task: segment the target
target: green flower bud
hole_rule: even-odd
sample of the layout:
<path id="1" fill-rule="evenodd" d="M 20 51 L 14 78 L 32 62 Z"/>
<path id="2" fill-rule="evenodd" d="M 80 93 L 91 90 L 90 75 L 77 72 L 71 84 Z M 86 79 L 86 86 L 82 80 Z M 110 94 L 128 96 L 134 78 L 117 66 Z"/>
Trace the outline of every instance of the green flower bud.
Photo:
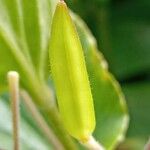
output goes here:
<path id="1" fill-rule="evenodd" d="M 58 101 L 58 105 L 63 122 L 66 129 L 69 133 L 71 135 L 77 139 L 84 142 L 88 140 L 92 133 L 95 127 L 95 116 L 93 102 L 90 85 L 87 72 L 84 56 L 81 44 L 75 27 L 69 14 L 69 12 L 65 2 L 61 1 L 57 5 L 53 19 L 52 26 L 50 42 L 50 50 L 49 48 L 50 61 L 52 76 L 54 83 L 57 97 Z"/>

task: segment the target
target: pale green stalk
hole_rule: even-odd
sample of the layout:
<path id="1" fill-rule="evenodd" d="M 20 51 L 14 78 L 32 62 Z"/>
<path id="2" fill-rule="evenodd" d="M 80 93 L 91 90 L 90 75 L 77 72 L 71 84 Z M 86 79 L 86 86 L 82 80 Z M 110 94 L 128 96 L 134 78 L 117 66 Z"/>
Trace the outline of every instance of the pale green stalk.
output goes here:
<path id="1" fill-rule="evenodd" d="M 31 113 L 34 119 L 37 123 L 37 124 L 43 133 L 47 138 L 50 143 L 52 143 L 52 145 L 53 145 L 55 149 L 62 150 L 64 150 L 63 146 L 57 138 L 56 136 L 46 122 L 42 116 L 33 102 L 31 98 L 27 92 L 25 90 L 21 90 L 20 93 L 24 101 L 24 103 L 27 108 Z"/>
<path id="2" fill-rule="evenodd" d="M 7 75 L 9 87 L 10 97 L 12 109 L 12 114 L 13 130 L 13 137 L 14 143 L 13 148 L 14 150 L 18 150 L 20 149 L 19 144 L 19 113 L 20 115 L 19 110 L 19 75 L 18 73 L 14 71 L 9 71 Z"/>

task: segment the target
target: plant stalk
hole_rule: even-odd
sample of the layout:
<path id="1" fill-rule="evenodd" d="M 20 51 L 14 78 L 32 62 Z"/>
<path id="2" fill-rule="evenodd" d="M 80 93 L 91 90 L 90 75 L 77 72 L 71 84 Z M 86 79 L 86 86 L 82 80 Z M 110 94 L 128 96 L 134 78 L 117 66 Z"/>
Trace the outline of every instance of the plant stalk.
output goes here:
<path id="1" fill-rule="evenodd" d="M 105 150 L 103 146 L 98 142 L 97 142 L 93 136 L 90 136 L 88 140 L 84 142 L 81 142 L 87 149 L 92 150 Z"/>
<path id="2" fill-rule="evenodd" d="M 14 146 L 14 150 L 17 150 L 21 149 L 19 147 L 19 113 L 20 115 L 19 110 L 19 75 L 18 73 L 14 71 L 10 71 L 7 76 L 8 78 L 9 89 L 11 102 L 12 108 L 12 113 L 13 129 L 13 134 Z"/>
<path id="3" fill-rule="evenodd" d="M 54 148 L 57 150 L 57 149 L 60 150 L 64 150 L 63 146 L 62 145 L 57 138 L 51 129 L 47 124 L 45 120 L 43 118 L 40 113 L 37 109 L 35 105 L 32 101 L 31 97 L 29 95 L 25 90 L 21 90 L 20 93 L 20 94 L 24 101 L 24 103 L 28 109 L 31 113 L 33 117 L 37 123 L 39 127 L 42 131 L 49 141 L 49 142 L 53 144 Z"/>

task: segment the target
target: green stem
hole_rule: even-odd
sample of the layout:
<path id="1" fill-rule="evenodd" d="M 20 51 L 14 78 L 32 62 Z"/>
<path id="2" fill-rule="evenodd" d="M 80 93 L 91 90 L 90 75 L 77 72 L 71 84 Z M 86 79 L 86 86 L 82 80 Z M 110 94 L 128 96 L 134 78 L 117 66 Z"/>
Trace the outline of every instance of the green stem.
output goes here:
<path id="1" fill-rule="evenodd" d="M 63 146 L 62 145 L 59 141 L 56 136 L 46 122 L 39 111 L 38 110 L 37 108 L 28 94 L 25 90 L 21 90 L 20 93 L 20 94 L 22 97 L 24 101 L 24 103 L 32 115 L 38 126 L 41 130 L 45 136 L 46 138 L 47 136 L 48 141 L 53 145 L 55 149 L 64 150 Z"/>

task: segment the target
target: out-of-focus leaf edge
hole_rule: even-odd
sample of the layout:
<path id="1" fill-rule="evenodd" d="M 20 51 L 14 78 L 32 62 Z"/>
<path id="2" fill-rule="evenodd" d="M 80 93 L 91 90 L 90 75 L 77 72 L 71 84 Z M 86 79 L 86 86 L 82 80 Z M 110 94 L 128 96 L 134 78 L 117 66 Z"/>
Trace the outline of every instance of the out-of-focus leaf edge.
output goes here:
<path id="1" fill-rule="evenodd" d="M 97 44 L 95 39 L 85 23 L 81 20 L 78 16 L 71 12 L 72 17 L 74 22 L 75 22 L 77 29 L 77 31 L 79 27 L 80 29 L 78 30 L 83 30 L 81 31 L 85 34 L 90 46 L 92 47 L 92 51 L 90 53 L 95 56 L 95 62 L 96 60 L 100 67 L 100 69 L 103 69 L 104 74 L 107 74 L 107 78 L 112 85 L 116 91 L 117 95 L 118 94 L 120 106 L 122 110 L 122 127 L 121 125 L 119 132 L 118 130 L 118 135 L 116 135 L 116 136 L 110 145 L 107 147 L 106 148 L 110 150 L 114 149 L 125 137 L 125 134 L 127 130 L 129 122 L 129 117 L 127 107 L 125 100 L 125 98 L 121 90 L 120 86 L 116 80 L 115 79 L 113 75 L 108 71 L 108 67 L 107 63 L 104 58 L 102 54 L 102 53 L 99 52 L 97 48 Z M 110 127 L 111 129 L 111 124 Z"/>

